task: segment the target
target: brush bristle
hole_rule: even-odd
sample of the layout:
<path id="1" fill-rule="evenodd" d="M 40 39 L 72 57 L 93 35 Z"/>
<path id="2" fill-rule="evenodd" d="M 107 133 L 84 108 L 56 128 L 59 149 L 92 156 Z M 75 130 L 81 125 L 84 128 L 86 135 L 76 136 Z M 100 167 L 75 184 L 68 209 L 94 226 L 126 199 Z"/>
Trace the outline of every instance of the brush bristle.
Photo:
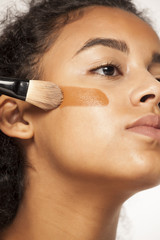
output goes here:
<path id="1" fill-rule="evenodd" d="M 49 110 L 57 108 L 62 102 L 63 96 L 63 95 L 60 88 L 55 84 L 51 82 L 44 81 L 38 80 L 30 80 L 27 94 L 26 99 L 27 102 L 32 104 L 44 110 Z"/>

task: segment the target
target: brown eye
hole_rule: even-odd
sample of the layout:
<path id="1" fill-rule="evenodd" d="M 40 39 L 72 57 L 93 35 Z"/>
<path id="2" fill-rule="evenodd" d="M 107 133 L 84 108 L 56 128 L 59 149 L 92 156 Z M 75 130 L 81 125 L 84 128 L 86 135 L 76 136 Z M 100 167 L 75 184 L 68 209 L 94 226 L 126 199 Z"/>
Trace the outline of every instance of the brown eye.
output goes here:
<path id="1" fill-rule="evenodd" d="M 105 65 L 107 66 L 102 66 L 98 68 L 93 70 L 93 72 L 99 74 L 99 75 L 108 76 L 112 76 L 112 77 L 116 76 L 120 74 L 119 67 L 114 65 Z"/>
<path id="2" fill-rule="evenodd" d="M 111 76 L 115 74 L 115 70 L 116 70 L 114 66 L 110 65 L 111 66 L 107 66 L 103 68 L 102 69 L 102 70 L 104 74 L 104 75 L 108 75 Z"/>

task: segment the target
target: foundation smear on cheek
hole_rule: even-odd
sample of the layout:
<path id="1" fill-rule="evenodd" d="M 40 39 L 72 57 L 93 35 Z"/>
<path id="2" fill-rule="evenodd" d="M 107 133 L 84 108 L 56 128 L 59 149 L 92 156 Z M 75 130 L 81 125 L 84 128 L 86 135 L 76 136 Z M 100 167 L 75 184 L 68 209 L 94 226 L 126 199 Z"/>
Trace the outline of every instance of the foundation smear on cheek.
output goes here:
<path id="1" fill-rule="evenodd" d="M 63 93 L 63 97 L 64 96 L 62 104 L 61 103 L 60 107 L 71 106 L 104 106 L 108 105 L 109 102 L 107 97 L 106 96 L 101 90 L 93 88 L 89 88 L 71 87 L 60 87 Z"/>

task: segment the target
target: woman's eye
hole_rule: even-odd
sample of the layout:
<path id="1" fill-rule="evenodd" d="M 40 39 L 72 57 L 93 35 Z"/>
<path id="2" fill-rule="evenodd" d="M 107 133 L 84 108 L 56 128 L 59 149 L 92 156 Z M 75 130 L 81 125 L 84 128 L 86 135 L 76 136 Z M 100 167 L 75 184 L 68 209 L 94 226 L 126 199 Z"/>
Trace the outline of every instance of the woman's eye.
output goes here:
<path id="1" fill-rule="evenodd" d="M 105 76 L 112 76 L 110 77 L 118 76 L 120 73 L 119 67 L 114 65 L 105 65 L 107 66 L 103 66 L 96 69 L 92 70 L 92 72 Z"/>

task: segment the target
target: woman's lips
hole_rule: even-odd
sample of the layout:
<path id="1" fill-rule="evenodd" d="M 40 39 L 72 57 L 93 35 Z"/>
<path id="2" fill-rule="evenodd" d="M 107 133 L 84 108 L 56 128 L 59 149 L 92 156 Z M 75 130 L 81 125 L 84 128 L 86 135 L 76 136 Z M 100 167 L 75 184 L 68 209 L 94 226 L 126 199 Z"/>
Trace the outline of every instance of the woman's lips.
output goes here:
<path id="1" fill-rule="evenodd" d="M 160 141 L 160 116 L 156 115 L 148 115 L 139 119 L 133 123 L 131 125 L 127 126 L 127 130 L 138 133 L 144 135 L 148 136 L 156 140 Z"/>
<path id="2" fill-rule="evenodd" d="M 160 129 L 152 128 L 154 127 L 144 126 L 136 126 L 138 127 L 134 127 L 127 130 L 129 130 L 133 132 L 134 132 L 148 136 L 156 140 L 160 141 Z"/>

